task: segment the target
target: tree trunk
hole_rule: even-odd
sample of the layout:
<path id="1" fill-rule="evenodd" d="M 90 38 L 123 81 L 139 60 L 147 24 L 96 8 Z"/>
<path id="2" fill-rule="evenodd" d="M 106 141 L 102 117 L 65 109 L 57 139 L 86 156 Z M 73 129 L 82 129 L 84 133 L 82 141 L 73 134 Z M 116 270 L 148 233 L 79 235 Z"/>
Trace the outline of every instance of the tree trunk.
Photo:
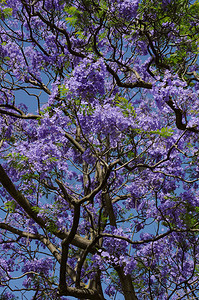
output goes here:
<path id="1" fill-rule="evenodd" d="M 131 276 L 129 274 L 127 275 L 124 274 L 124 271 L 122 267 L 115 267 L 115 269 L 117 272 L 120 279 L 120 281 L 122 289 L 125 299 L 126 300 L 138 300 L 138 299 L 135 294 L 134 288 L 132 282 Z"/>

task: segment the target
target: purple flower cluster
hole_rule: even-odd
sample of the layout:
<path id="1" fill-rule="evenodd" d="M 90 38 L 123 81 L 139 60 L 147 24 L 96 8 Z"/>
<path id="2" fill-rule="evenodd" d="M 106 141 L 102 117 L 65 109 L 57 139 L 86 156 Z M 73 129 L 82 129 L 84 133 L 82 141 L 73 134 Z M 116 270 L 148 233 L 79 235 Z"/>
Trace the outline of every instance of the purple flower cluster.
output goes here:
<path id="1" fill-rule="evenodd" d="M 93 61 L 92 57 L 90 58 L 85 58 L 80 64 L 75 67 L 71 77 L 65 79 L 65 86 L 69 91 L 68 97 L 79 97 L 85 100 L 89 103 L 92 103 L 96 101 L 96 97 L 103 96 L 105 91 L 104 89 L 106 72 L 106 67 L 102 59 L 100 59 L 96 62 Z"/>
<path id="2" fill-rule="evenodd" d="M 25 262 L 23 267 L 22 270 L 24 272 L 28 272 L 33 271 L 31 272 L 42 273 L 46 275 L 44 276 L 48 276 L 50 271 L 52 270 L 52 259 L 47 257 L 48 258 L 33 259 L 35 260 L 27 261 Z"/>
<path id="3" fill-rule="evenodd" d="M 128 0 L 112 0 L 110 4 L 111 4 L 111 12 L 115 13 L 118 18 L 123 18 L 127 20 L 131 20 L 136 17 L 137 13 L 138 6 L 139 2 L 138 0 L 132 0 L 134 1 Z"/>

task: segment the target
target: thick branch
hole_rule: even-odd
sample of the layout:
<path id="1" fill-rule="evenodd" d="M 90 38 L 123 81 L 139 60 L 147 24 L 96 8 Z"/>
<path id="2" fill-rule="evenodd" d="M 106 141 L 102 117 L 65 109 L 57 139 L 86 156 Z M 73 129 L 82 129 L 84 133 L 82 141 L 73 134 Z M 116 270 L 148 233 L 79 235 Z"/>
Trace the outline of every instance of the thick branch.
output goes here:
<path id="1" fill-rule="evenodd" d="M 117 73 L 106 63 L 106 66 L 109 73 L 113 76 L 116 81 L 116 82 L 119 87 L 128 88 L 134 88 L 139 87 L 148 89 L 152 89 L 152 84 L 144 81 L 142 80 L 138 80 L 135 82 L 122 82 L 119 77 Z"/>
<path id="2" fill-rule="evenodd" d="M 38 224 L 42 227 L 45 227 L 45 222 L 42 218 L 37 216 L 37 214 L 32 208 L 29 201 L 23 196 L 21 192 L 16 189 L 15 186 L 10 179 L 1 165 L 0 166 L 0 181 L 3 186 L 7 191 L 16 201 L 24 210 L 29 216 L 31 218 Z"/>
<path id="3" fill-rule="evenodd" d="M 81 204 L 87 201 L 90 201 L 91 202 L 97 193 L 102 190 L 105 186 L 108 178 L 109 178 L 111 171 L 115 164 L 117 164 L 119 160 L 116 160 L 116 161 L 112 163 L 108 166 L 107 165 L 107 169 L 103 177 L 103 181 L 102 179 L 101 181 L 97 187 L 87 195 L 80 200 L 80 202 Z"/>
<path id="4" fill-rule="evenodd" d="M 84 299 L 101 300 L 105 300 L 105 298 L 101 295 L 97 293 L 99 292 L 95 289 L 79 288 L 65 286 L 62 290 L 59 291 L 59 295 L 62 296 L 71 296 L 75 297 L 79 299 Z"/>
<path id="5" fill-rule="evenodd" d="M 66 132 L 65 133 L 65 137 L 79 150 L 82 154 L 86 151 L 85 150 L 79 143 L 79 142 L 74 139 L 71 135 Z"/>
<path id="6" fill-rule="evenodd" d="M 186 127 L 186 126 L 182 121 L 183 117 L 183 113 L 181 109 L 175 107 L 173 102 L 171 98 L 170 97 L 169 101 L 167 101 L 168 106 L 175 112 L 176 118 L 176 125 L 178 129 L 183 130 L 187 130 L 192 132 L 199 133 L 199 130 L 194 127 Z"/>
<path id="7" fill-rule="evenodd" d="M 0 114 L 10 115 L 11 116 L 22 119 L 37 119 L 42 117 L 39 115 L 29 114 L 27 115 L 22 112 L 24 111 L 22 111 L 16 107 L 11 105 L 5 104 L 1 104 L 0 107 L 2 107 L 3 109 L 0 108 Z M 5 109 L 11 109 L 15 111 L 8 111 Z"/>
<path id="8" fill-rule="evenodd" d="M 29 233 L 25 231 L 22 231 L 9 225 L 9 224 L 4 223 L 0 223 L 0 228 L 3 229 L 4 229 L 17 235 L 21 237 L 24 237 L 28 239 L 38 240 L 42 242 L 49 250 L 55 258 L 60 264 L 61 261 L 61 255 L 57 249 L 49 239 L 44 236 L 40 234 L 35 234 Z M 75 272 L 70 266 L 66 265 L 66 271 L 69 275 L 74 282 L 76 279 L 76 274 Z"/>
<path id="9" fill-rule="evenodd" d="M 66 282 L 66 267 L 68 256 L 69 246 L 72 241 L 74 238 L 79 224 L 80 212 L 80 204 L 78 203 L 74 203 L 74 214 L 72 227 L 70 232 L 67 238 L 65 238 L 62 242 L 62 251 L 60 267 L 60 276 L 59 289 L 61 292 L 64 288 L 65 290 Z"/>
<path id="10" fill-rule="evenodd" d="M 17 190 L 12 182 L 1 165 L 0 166 L 0 182 L 6 190 L 24 210 L 29 216 L 31 218 L 39 225 L 43 228 L 47 227 L 46 226 L 46 223 L 42 218 L 37 216 L 37 213 L 33 210 L 31 205 L 27 199 L 23 196 L 21 192 Z M 91 242 L 87 239 L 77 235 L 75 235 L 71 243 L 75 246 L 76 246 L 82 249 L 86 249 L 86 248 L 90 243 Z M 65 232 L 57 231 L 52 233 L 56 236 L 62 240 L 68 237 L 69 233 Z M 95 253 L 95 249 L 92 249 L 92 253 Z"/>

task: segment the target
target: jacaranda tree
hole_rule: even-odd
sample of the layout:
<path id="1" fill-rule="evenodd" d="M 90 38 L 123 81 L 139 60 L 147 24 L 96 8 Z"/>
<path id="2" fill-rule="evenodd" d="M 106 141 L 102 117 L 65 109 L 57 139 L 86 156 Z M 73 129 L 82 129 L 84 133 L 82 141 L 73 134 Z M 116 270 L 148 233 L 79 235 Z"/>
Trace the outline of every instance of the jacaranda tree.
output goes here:
<path id="1" fill-rule="evenodd" d="M 198 71 L 199 33 L 199 2 L 186 0 L 20 0 L 0 0 L 0 196 L 1 200 L 0 275 L 1 299 L 67 299 L 68 295 L 80 299 L 124 299 L 128 300 L 143 299 L 199 299 L 199 149 L 199 75 Z"/>

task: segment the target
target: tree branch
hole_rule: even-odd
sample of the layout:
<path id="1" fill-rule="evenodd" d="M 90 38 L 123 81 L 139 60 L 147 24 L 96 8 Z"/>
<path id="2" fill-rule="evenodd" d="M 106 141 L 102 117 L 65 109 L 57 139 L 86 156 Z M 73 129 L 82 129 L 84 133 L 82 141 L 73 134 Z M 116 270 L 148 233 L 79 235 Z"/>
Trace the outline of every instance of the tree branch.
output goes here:
<path id="1" fill-rule="evenodd" d="M 169 107 L 175 112 L 176 118 L 176 125 L 178 129 L 183 130 L 187 130 L 192 132 L 199 133 L 199 130 L 194 127 L 186 127 L 186 124 L 183 124 L 182 120 L 183 116 L 183 113 L 181 109 L 175 107 L 173 102 L 171 98 L 171 96 L 169 100 L 169 101 L 166 102 Z"/>
<path id="2" fill-rule="evenodd" d="M 0 181 L 3 186 L 6 190 L 24 210 L 29 216 L 31 218 L 39 225 L 43 228 L 46 228 L 46 225 L 47 221 L 45 221 L 40 217 L 38 217 L 34 210 L 31 208 L 33 208 L 29 202 L 22 194 L 20 191 L 17 191 L 14 185 L 10 179 L 1 165 L 0 166 Z M 71 243 L 75 246 L 76 246 L 82 249 L 86 249 L 86 248 L 90 243 L 91 242 L 87 239 L 77 235 L 75 235 Z M 56 231 L 52 233 L 62 240 L 68 237 L 69 233 L 67 232 Z M 95 249 L 91 249 L 92 253 L 95 253 L 96 251 Z"/>

